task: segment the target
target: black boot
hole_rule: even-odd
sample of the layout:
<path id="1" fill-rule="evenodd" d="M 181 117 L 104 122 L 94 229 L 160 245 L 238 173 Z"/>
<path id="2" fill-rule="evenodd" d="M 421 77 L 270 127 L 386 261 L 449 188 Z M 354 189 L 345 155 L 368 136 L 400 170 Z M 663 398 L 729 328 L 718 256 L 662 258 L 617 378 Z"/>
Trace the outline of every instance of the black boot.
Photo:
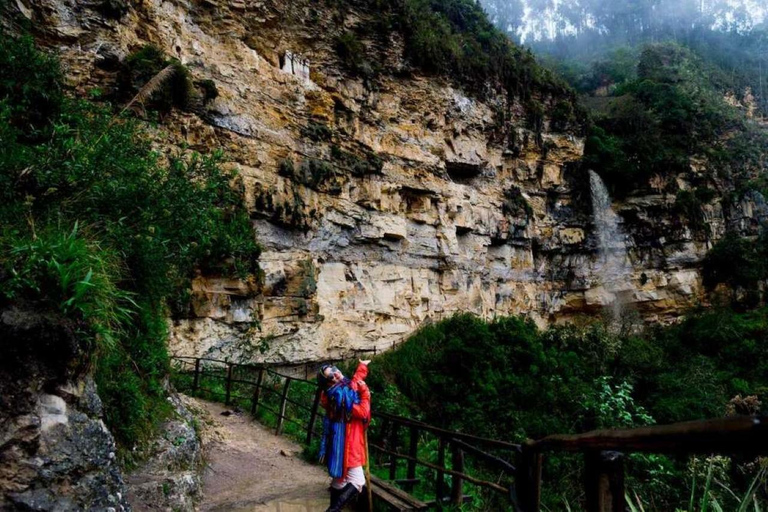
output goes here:
<path id="1" fill-rule="evenodd" d="M 329 510 L 333 509 L 333 508 L 336 504 L 338 501 L 339 496 L 341 493 L 342 489 L 338 489 L 332 486 L 330 488 L 330 506 Z"/>
<path id="2" fill-rule="evenodd" d="M 337 499 L 335 503 L 332 500 L 331 507 L 326 510 L 326 512 L 341 512 L 345 504 L 346 504 L 355 498 L 359 493 L 353 484 L 349 483 L 338 492 Z"/>

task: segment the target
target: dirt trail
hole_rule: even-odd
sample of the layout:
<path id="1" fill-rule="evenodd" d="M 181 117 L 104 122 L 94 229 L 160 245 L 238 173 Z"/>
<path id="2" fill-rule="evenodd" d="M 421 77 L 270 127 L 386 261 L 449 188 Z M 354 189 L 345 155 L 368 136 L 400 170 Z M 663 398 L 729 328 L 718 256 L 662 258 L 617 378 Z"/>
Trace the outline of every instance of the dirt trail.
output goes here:
<path id="1" fill-rule="evenodd" d="M 201 423 L 201 434 L 206 454 L 206 466 L 203 476 L 203 498 L 199 506 L 199 511 L 214 512 L 232 511 L 243 512 L 323 512 L 328 506 L 328 489 L 329 479 L 322 467 L 310 464 L 300 458 L 301 447 L 287 438 L 275 436 L 273 432 L 253 420 L 246 414 L 232 414 L 226 417 L 220 413 L 230 410 L 220 404 L 194 399 L 188 399 L 199 410 L 195 411 Z"/>

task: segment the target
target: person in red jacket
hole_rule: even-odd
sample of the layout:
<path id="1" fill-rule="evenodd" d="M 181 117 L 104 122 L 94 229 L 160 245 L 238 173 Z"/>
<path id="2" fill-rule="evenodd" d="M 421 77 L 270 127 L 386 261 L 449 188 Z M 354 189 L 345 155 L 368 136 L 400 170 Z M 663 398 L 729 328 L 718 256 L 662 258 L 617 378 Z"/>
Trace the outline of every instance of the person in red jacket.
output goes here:
<path id="1" fill-rule="evenodd" d="M 338 512 L 361 492 L 365 482 L 363 467 L 366 462 L 365 430 L 370 422 L 370 392 L 364 380 L 368 373 L 368 360 L 361 360 L 352 378 L 347 380 L 339 369 L 332 365 L 323 365 L 318 375 L 318 382 L 322 389 L 320 402 L 326 411 L 323 423 L 324 431 L 321 441 L 320 458 L 326 462 L 331 478 L 331 505 L 326 512 Z"/>

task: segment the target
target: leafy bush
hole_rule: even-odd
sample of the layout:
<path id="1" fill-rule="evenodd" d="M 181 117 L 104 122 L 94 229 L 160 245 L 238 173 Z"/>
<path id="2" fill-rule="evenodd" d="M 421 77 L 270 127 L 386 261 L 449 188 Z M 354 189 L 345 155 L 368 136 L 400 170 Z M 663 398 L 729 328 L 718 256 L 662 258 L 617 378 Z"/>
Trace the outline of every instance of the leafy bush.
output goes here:
<path id="1" fill-rule="evenodd" d="M 331 140 L 333 133 L 326 123 L 310 121 L 307 126 L 302 128 L 301 132 L 302 136 L 310 139 L 315 142 L 326 142 Z"/>
<path id="2" fill-rule="evenodd" d="M 342 63 L 347 69 L 364 77 L 369 78 L 373 77 L 376 73 L 371 63 L 366 57 L 366 50 L 365 46 L 358 38 L 354 32 L 347 31 L 337 37 L 334 45 L 336 52 Z"/>
<path id="3" fill-rule="evenodd" d="M 168 79 L 159 84 L 155 90 L 149 92 L 149 99 L 144 103 L 146 107 L 167 114 L 173 107 L 184 109 L 189 106 L 193 92 L 193 86 L 187 69 L 176 59 L 168 59 L 160 49 L 152 45 L 146 45 L 139 50 L 128 56 L 119 77 L 119 87 L 124 101 L 134 97 L 154 78 L 166 68 L 171 67 L 172 71 Z M 204 86 L 205 90 L 211 95 L 211 91 Z"/>
<path id="4" fill-rule="evenodd" d="M 705 286 L 712 288 L 721 283 L 726 284 L 736 292 L 739 288 L 746 290 L 750 296 L 749 300 L 756 301 L 760 298 L 759 283 L 768 278 L 768 268 L 766 264 L 768 256 L 768 240 L 764 234 L 756 241 L 749 240 L 729 232 L 710 249 L 702 263 L 702 272 Z"/>
<path id="5" fill-rule="evenodd" d="M 376 11 L 369 21 L 362 21 L 358 31 L 377 35 L 383 41 L 387 41 L 393 31 L 399 32 L 405 40 L 405 58 L 414 66 L 428 73 L 448 75 L 473 94 L 484 95 L 493 90 L 506 92 L 509 97 L 525 101 L 533 97 L 541 98 L 552 95 L 572 104 L 575 119 L 582 124 L 586 119 L 585 111 L 576 103 L 575 94 L 567 85 L 548 70 L 538 65 L 530 51 L 522 49 L 513 43 L 489 21 L 481 6 L 473 0 L 406 0 L 402 2 L 375 2 Z M 335 45 L 338 54 L 349 67 L 367 71 L 370 66 L 364 58 L 365 48 L 354 33 L 346 32 L 337 37 Z M 362 9 L 371 9 L 370 4 L 359 0 L 347 0 L 348 4 L 357 5 Z"/>
<path id="6" fill-rule="evenodd" d="M 63 98 L 61 69 L 57 59 L 44 53 L 37 51 L 30 35 L 17 38 L 6 35 L 0 28 L 0 67 L 3 71 L 0 75 L 0 102 L 9 110 L 4 120 L 20 131 L 19 135 L 29 140 L 42 140 L 49 134 L 51 122 L 59 112 Z"/>
<path id="7" fill-rule="evenodd" d="M 77 222 L 69 233 L 50 226 L 31 234 L 14 227 L 7 227 L 0 238 L 0 274 L 3 278 L 2 297 L 14 301 L 35 302 L 78 321 L 76 325 L 82 325 L 81 336 L 96 335 L 92 345 L 113 349 L 116 345 L 125 325 L 129 322 L 137 307 L 129 292 L 120 289 L 118 285 L 123 276 L 117 257 L 111 250 L 102 248 L 79 233 Z"/>

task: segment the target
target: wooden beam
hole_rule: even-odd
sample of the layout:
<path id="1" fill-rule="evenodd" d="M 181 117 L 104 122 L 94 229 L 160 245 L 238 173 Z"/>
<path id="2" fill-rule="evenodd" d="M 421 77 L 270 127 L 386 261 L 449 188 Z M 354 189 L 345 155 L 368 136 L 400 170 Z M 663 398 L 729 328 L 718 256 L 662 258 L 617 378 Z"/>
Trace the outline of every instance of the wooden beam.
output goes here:
<path id="1" fill-rule="evenodd" d="M 463 479 L 459 476 L 453 476 L 452 480 L 451 499 L 451 503 L 456 506 L 463 504 Z M 462 475 L 464 471 L 464 454 L 460 447 L 453 443 L 451 443 L 451 449 L 452 469 Z"/>
<path id="2" fill-rule="evenodd" d="M 231 392 L 232 376 L 233 365 L 228 363 L 227 366 L 226 388 L 225 405 L 229 405 L 230 401 Z"/>
<path id="3" fill-rule="evenodd" d="M 406 478 L 409 480 L 414 480 L 416 475 L 416 462 L 418 455 L 418 448 L 419 430 L 414 426 L 409 427 L 409 455 L 410 459 L 408 460 Z M 414 487 L 411 483 L 404 486 L 408 492 L 412 492 Z"/>
<path id="4" fill-rule="evenodd" d="M 515 499 L 518 512 L 539 512 L 540 508 L 541 476 L 542 457 L 540 453 L 536 453 L 528 444 L 522 446 L 519 453 L 516 467 L 515 488 Z"/>
<path id="5" fill-rule="evenodd" d="M 258 410 L 260 396 L 264 372 L 264 368 L 263 367 L 259 369 L 259 371 L 256 386 L 253 393 L 251 410 L 251 414 L 255 416 Z"/>
<path id="6" fill-rule="evenodd" d="M 587 510 L 591 512 L 625 512 L 625 503 L 623 454 L 616 452 L 603 451 L 601 452 L 586 452 L 585 457 L 585 485 Z"/>
<path id="7" fill-rule="evenodd" d="M 442 473 L 458 477 L 479 486 L 488 488 L 506 495 L 508 494 L 508 489 L 495 483 L 482 480 L 469 475 L 460 473 L 456 471 L 450 470 L 422 460 L 416 460 L 417 464 L 421 465 Z M 371 443 L 370 447 L 379 451 L 382 453 L 391 455 L 408 460 L 410 457 L 404 454 L 390 451 L 378 445 Z"/>
<path id="8" fill-rule="evenodd" d="M 375 412 L 374 417 L 387 418 L 396 423 L 406 426 L 416 426 L 425 431 L 438 435 L 443 435 L 449 438 L 455 438 L 472 443 L 485 445 L 485 446 L 516 451 L 520 449 L 520 445 L 488 438 L 485 438 L 459 432 L 443 429 L 421 422 L 382 412 Z"/>
<path id="9" fill-rule="evenodd" d="M 436 503 L 438 510 L 442 510 L 443 499 L 446 495 L 445 490 L 445 480 L 444 473 L 440 472 L 436 472 L 436 482 L 435 486 L 436 490 Z M 446 440 L 442 437 L 438 437 L 438 456 L 437 465 L 445 469 L 445 462 Z"/>
<path id="10" fill-rule="evenodd" d="M 286 377 L 285 383 L 281 397 L 281 403 L 279 411 L 278 420 L 276 430 L 276 435 L 281 435 L 283 430 L 287 400 L 286 400 L 288 393 L 291 381 L 292 380 Z"/>
<path id="11" fill-rule="evenodd" d="M 679 423 L 668 425 L 643 427 L 634 429 L 614 430 L 599 430 L 577 435 L 553 435 L 531 443 L 532 449 L 539 452 L 550 451 L 620 451 L 625 452 L 730 454 L 734 453 L 761 454 L 768 453 L 768 417 L 732 417 Z"/>

